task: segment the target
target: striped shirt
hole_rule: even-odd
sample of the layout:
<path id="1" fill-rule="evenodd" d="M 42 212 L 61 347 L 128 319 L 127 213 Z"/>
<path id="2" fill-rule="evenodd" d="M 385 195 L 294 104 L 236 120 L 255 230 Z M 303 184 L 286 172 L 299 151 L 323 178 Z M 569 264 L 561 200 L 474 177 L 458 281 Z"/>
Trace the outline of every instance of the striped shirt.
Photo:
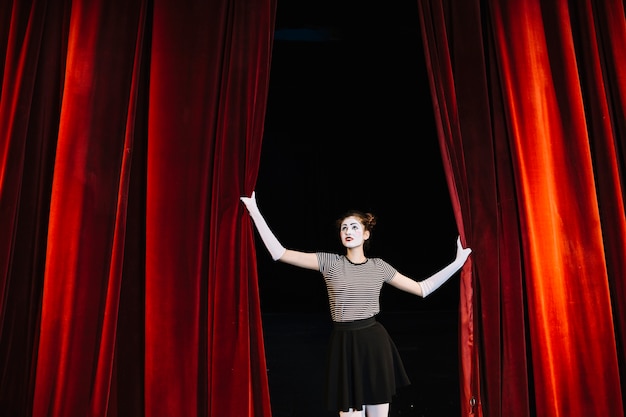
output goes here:
<path id="1" fill-rule="evenodd" d="M 383 283 L 391 281 L 397 270 L 380 258 L 368 258 L 363 264 L 354 264 L 348 260 L 347 256 L 323 252 L 317 252 L 318 263 L 326 284 L 332 320 L 338 322 L 350 321 L 368 318 L 378 314 L 380 310 L 379 298 Z"/>

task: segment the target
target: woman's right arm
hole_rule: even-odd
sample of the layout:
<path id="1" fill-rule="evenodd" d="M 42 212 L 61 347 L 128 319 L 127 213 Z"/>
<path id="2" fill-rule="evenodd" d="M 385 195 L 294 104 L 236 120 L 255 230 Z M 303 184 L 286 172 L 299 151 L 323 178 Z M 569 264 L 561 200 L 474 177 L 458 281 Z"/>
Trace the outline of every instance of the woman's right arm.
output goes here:
<path id="1" fill-rule="evenodd" d="M 239 197 L 245 205 L 264 244 L 275 261 L 279 261 L 307 269 L 319 270 L 317 255 L 313 253 L 291 250 L 287 250 L 277 239 L 267 224 L 264 218 L 261 214 L 256 203 L 255 192 L 249 197 Z"/>
<path id="2" fill-rule="evenodd" d="M 317 255 L 314 253 L 304 252 L 286 249 L 284 253 L 278 260 L 282 262 L 287 263 L 299 267 L 319 271 L 319 265 Z"/>

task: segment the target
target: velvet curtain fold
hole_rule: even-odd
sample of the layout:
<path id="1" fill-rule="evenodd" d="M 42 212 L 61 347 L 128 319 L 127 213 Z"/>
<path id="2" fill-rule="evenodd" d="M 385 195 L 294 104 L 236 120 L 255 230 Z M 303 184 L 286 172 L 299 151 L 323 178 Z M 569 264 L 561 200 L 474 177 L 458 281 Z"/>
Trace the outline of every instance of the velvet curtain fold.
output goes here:
<path id="1" fill-rule="evenodd" d="M 158 1 L 64 1 L 0 2 L 0 264 L 0 410 L 11 416 L 157 416 L 270 415 L 252 230 L 238 198 L 253 191 L 258 173 L 269 74 L 275 0 Z M 501 0 L 452 2 L 417 0 L 442 154 L 461 238 L 475 250 L 462 275 L 460 315 L 461 399 L 463 416 L 624 416 L 626 352 L 626 236 L 624 176 L 626 169 L 626 29 L 623 1 Z"/>
<path id="2" fill-rule="evenodd" d="M 275 0 L 226 1 L 64 1 L 3 2 L 0 6 L 0 49 L 3 54 L 0 115 L 0 405 L 4 416 L 200 416 L 231 415 L 270 416 L 270 410 L 252 235 L 245 225 L 239 196 L 253 185 L 258 167 L 268 85 L 275 10 Z"/>
<path id="3" fill-rule="evenodd" d="M 626 154 L 626 101 L 626 28 L 622 1 L 542 1 L 536 0 L 447 2 L 419 0 L 422 31 L 441 148 L 459 225 L 473 250 L 472 272 L 463 274 L 460 310 L 461 403 L 463 415 L 507 416 L 555 416 L 624 415 L 625 314 L 626 236 L 624 177 Z"/>

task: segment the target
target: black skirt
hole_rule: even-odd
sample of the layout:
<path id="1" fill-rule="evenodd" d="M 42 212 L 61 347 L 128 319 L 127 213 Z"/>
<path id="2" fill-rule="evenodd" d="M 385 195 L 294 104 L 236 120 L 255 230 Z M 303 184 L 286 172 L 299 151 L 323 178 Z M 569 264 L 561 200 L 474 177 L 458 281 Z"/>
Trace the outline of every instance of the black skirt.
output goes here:
<path id="1" fill-rule="evenodd" d="M 330 411 L 362 410 L 362 405 L 369 405 L 390 403 L 398 388 L 411 384 L 407 375 L 397 348 L 384 327 L 373 316 L 372 318 L 350 322 L 334 322 L 334 326 L 330 337 L 327 361 L 327 378 L 328 382 L 327 397 L 328 407 Z"/>

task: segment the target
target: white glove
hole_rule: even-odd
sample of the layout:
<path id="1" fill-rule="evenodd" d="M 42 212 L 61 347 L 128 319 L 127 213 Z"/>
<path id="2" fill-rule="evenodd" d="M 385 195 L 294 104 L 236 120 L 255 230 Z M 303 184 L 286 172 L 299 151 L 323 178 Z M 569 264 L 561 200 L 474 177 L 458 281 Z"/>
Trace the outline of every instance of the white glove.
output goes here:
<path id="1" fill-rule="evenodd" d="M 418 282 L 422 290 L 422 296 L 423 298 L 430 294 L 437 289 L 458 271 L 464 264 L 472 250 L 469 248 L 463 248 L 459 236 L 457 240 L 457 252 L 455 260 L 443 269 L 425 280 Z"/>
<path id="2" fill-rule="evenodd" d="M 250 197 L 240 197 L 240 199 L 245 205 L 256 227 L 258 232 L 270 254 L 275 261 L 281 258 L 286 250 L 281 244 L 270 229 L 258 208 L 255 196 L 255 192 L 254 191 Z"/>

